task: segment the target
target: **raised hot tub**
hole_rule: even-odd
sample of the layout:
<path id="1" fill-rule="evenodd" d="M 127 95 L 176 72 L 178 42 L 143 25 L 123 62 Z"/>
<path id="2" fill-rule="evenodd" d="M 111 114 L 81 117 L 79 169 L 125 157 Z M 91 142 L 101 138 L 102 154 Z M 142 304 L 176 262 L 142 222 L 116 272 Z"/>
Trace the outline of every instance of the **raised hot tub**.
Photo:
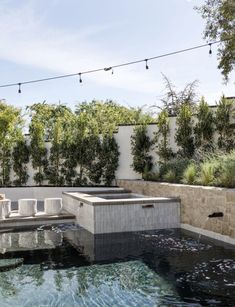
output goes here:
<path id="1" fill-rule="evenodd" d="M 99 188 L 91 188 L 86 191 L 80 192 L 63 192 L 63 208 L 70 213 L 75 214 L 77 223 L 82 227 L 94 234 L 121 232 L 140 231 L 147 230 L 173 228 L 180 228 L 180 201 L 178 198 L 156 197 L 151 197 L 143 195 L 135 194 L 121 188 L 110 188 L 99 190 Z"/>

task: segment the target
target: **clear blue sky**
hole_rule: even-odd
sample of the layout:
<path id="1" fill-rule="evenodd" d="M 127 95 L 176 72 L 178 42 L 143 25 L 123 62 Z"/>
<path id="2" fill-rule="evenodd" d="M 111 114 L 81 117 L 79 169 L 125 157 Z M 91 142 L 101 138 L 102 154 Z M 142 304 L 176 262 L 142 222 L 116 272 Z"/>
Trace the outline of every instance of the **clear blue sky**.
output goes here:
<path id="1" fill-rule="evenodd" d="M 145 58 L 204 43 L 202 36 L 204 22 L 193 7 L 202 3 L 202 0 L 168 0 L 164 1 L 148 0 L 121 0 L 117 1 L 103 0 L 20 0 L 0 0 L 0 63 L 1 67 L 0 84 L 18 82 L 61 74 L 77 72 L 98 67 L 105 67 L 131 60 Z M 18 106 L 22 106 L 45 100 L 50 103 L 56 103 L 60 101 L 72 107 L 78 102 L 95 99 L 113 99 L 124 105 L 135 106 L 159 104 L 159 95 L 164 94 L 164 86 L 161 73 L 165 74 L 181 90 L 187 82 L 198 79 L 199 83 L 198 90 L 199 95 L 204 95 L 210 104 L 214 104 L 223 92 L 227 96 L 235 96 L 234 84 L 235 74 L 232 73 L 230 83 L 224 86 L 221 74 L 217 69 L 216 46 L 213 46 L 213 56 L 208 56 L 208 49 L 203 49 L 154 61 L 149 63 L 150 69 L 145 71 L 144 63 L 114 70 L 114 76 L 109 72 L 103 72 L 84 76 L 82 86 L 78 81 L 78 77 L 23 86 L 21 95 L 17 93 L 17 88 L 0 89 L 0 99 L 5 99 L 10 103 Z"/>

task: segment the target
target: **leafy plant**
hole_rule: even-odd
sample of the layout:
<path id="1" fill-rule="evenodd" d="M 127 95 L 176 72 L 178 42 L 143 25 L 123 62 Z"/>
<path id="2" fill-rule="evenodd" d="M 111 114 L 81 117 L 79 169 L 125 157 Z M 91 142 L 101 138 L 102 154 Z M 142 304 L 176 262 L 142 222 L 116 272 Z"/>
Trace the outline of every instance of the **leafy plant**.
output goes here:
<path id="1" fill-rule="evenodd" d="M 206 151 L 212 148 L 213 144 L 214 124 L 214 119 L 213 114 L 210 108 L 204 98 L 205 97 L 202 97 L 199 105 L 197 108 L 196 114 L 196 118 L 197 122 L 196 122 L 194 130 L 195 140 L 195 145 L 197 149 L 201 148 L 205 151 Z"/>
<path id="2" fill-rule="evenodd" d="M 228 81 L 229 74 L 233 71 L 235 64 L 235 51 L 234 53 L 235 45 L 235 6 L 233 0 L 206 0 L 204 4 L 200 7 L 195 8 L 202 14 L 202 18 L 206 20 L 206 25 L 204 33 L 204 39 L 211 41 L 221 41 L 218 50 L 217 55 L 219 62 L 218 68 L 221 69 L 222 74 L 224 77 L 225 81 Z"/>
<path id="3" fill-rule="evenodd" d="M 235 130 L 234 126 L 230 123 L 230 118 L 232 111 L 232 107 L 234 100 L 226 99 L 224 95 L 221 98 L 217 107 L 215 118 L 216 125 L 216 129 L 218 133 L 218 148 L 227 152 L 231 151 L 235 146 L 235 140 L 234 136 L 235 134 Z"/>
<path id="4" fill-rule="evenodd" d="M 159 171 L 159 173 L 161 178 L 164 178 L 164 175 L 170 171 L 173 171 L 175 175 L 175 180 L 178 182 L 180 182 L 182 178 L 185 169 L 186 169 L 190 162 L 190 159 L 186 158 L 178 157 L 176 157 L 168 161 L 167 162 L 165 165 L 161 165 Z"/>
<path id="5" fill-rule="evenodd" d="M 10 173 L 12 165 L 11 162 L 11 154 L 13 146 L 16 144 L 17 140 L 23 137 L 22 133 L 22 129 L 23 121 L 21 114 L 21 110 L 12 106 L 8 105 L 3 101 L 0 101 L 0 165 L 1 169 L 0 174 L 0 183 L 2 186 L 6 186 L 10 185 Z"/>
<path id="6" fill-rule="evenodd" d="M 183 156 L 184 157 L 190 158 L 193 156 L 195 147 L 194 146 L 194 141 L 192 133 L 193 133 L 193 128 L 192 111 L 190 106 L 186 104 L 185 104 L 181 106 L 177 115 L 176 122 L 177 126 L 175 135 L 175 139 L 176 143 L 179 148 L 179 150 L 178 154 Z"/>
<path id="7" fill-rule="evenodd" d="M 158 153 L 160 163 L 165 164 L 168 160 L 174 156 L 173 152 L 169 145 L 169 135 L 170 131 L 169 124 L 169 118 L 168 113 L 166 110 L 162 110 L 158 116 L 157 124 L 158 128 L 158 130 L 155 135 L 155 139 L 154 142 L 156 142 L 157 150 L 157 155 Z"/>
<path id="8" fill-rule="evenodd" d="M 131 150 L 133 157 L 133 161 L 132 165 L 131 165 L 134 170 L 135 171 L 143 176 L 144 172 L 149 171 L 151 170 L 153 165 L 152 162 L 152 156 L 149 155 L 149 152 L 152 145 L 152 142 L 147 134 L 147 127 L 144 125 L 139 125 L 141 126 L 136 126 L 135 130 L 134 128 L 134 133 L 131 137 Z"/>
<path id="9" fill-rule="evenodd" d="M 168 170 L 163 176 L 164 181 L 171 183 L 173 183 L 177 182 L 177 176 L 174 170 Z"/>
<path id="10" fill-rule="evenodd" d="M 211 185 L 215 184 L 216 180 L 216 173 L 218 170 L 218 162 L 215 160 L 210 160 L 208 161 L 202 162 L 200 166 L 200 171 L 198 181 L 203 185 Z"/>
<path id="11" fill-rule="evenodd" d="M 17 186 L 27 185 L 26 184 L 29 177 L 29 176 L 27 172 L 27 165 L 29 162 L 29 149 L 24 139 L 22 139 L 17 141 L 15 146 L 14 146 L 12 154 L 13 164 L 13 168 L 16 178 L 13 183 Z"/>
<path id="12" fill-rule="evenodd" d="M 188 165 L 186 169 L 185 169 L 183 173 L 183 177 L 182 182 L 186 184 L 194 184 L 196 181 L 197 174 L 197 170 L 195 165 L 196 164 L 192 163 Z"/>

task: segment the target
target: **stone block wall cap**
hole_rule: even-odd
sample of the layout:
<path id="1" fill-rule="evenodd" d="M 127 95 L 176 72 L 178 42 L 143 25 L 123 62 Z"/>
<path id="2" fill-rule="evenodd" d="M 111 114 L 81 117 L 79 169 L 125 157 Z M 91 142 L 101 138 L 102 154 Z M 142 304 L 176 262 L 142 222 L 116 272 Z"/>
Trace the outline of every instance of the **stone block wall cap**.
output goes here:
<path id="1" fill-rule="evenodd" d="M 46 198 L 43 200 L 62 200 L 62 198 Z"/>

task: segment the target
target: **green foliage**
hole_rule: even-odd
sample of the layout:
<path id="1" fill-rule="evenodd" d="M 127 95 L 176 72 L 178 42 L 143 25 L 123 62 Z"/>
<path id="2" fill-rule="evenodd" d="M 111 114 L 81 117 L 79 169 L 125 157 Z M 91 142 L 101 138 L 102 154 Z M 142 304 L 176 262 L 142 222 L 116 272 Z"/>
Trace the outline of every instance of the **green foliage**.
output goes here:
<path id="1" fill-rule="evenodd" d="M 188 158 L 176 157 L 168 161 L 167 162 L 165 165 L 161 165 L 159 171 L 160 177 L 163 178 L 164 178 L 165 174 L 166 174 L 171 171 L 175 174 L 175 182 L 180 182 L 182 178 L 184 172 L 188 165 L 189 165 L 190 161 Z"/>
<path id="2" fill-rule="evenodd" d="M 136 126 L 135 130 L 134 128 L 134 133 L 131 137 L 131 150 L 133 157 L 133 162 L 132 167 L 136 172 L 141 174 L 143 178 L 143 176 L 144 172 L 149 171 L 151 170 L 153 165 L 152 162 L 152 156 L 148 155 L 152 145 L 152 142 L 147 134 L 147 129 L 145 125 L 139 125 L 141 126 Z"/>
<path id="3" fill-rule="evenodd" d="M 229 154 L 220 156 L 219 158 L 220 166 L 220 170 L 219 175 L 217 180 L 217 184 L 220 186 L 223 186 L 229 188 L 235 188 L 235 150 Z"/>
<path id="4" fill-rule="evenodd" d="M 194 141 L 192 133 L 193 133 L 193 129 L 192 110 L 189 104 L 183 104 L 180 108 L 178 112 L 176 121 L 177 125 L 176 133 L 175 135 L 175 139 L 176 143 L 179 148 L 179 150 L 178 154 L 182 155 L 184 157 L 190 158 L 193 156 L 195 147 L 194 146 Z"/>
<path id="5" fill-rule="evenodd" d="M 202 18 L 206 20 L 206 25 L 204 33 L 204 38 L 210 41 L 220 40 L 221 42 L 219 46 L 217 55 L 219 62 L 218 68 L 221 69 L 222 74 L 227 82 L 228 80 L 228 76 L 233 70 L 235 66 L 235 9 L 234 0 L 206 0 L 202 6 L 196 9 L 202 14 Z"/>
<path id="6" fill-rule="evenodd" d="M 234 136 L 235 134 L 235 130 L 234 126 L 230 123 L 230 118 L 232 111 L 232 106 L 234 102 L 234 100 L 230 99 L 226 99 L 224 95 L 221 98 L 217 107 L 215 118 L 216 125 L 216 129 L 218 133 L 218 145 L 219 149 L 228 152 L 235 148 L 235 140 Z"/>
<path id="7" fill-rule="evenodd" d="M 122 106 L 117 103 L 110 100 L 104 101 L 106 102 L 94 100 L 89 103 L 85 102 L 78 104 L 75 112 L 86 125 L 88 131 L 92 131 L 93 134 L 102 134 L 106 135 L 114 132 L 119 124 L 133 124 L 148 123 L 154 120 L 152 118 L 150 115 L 143 113 L 141 108 L 129 108 Z"/>
<path id="8" fill-rule="evenodd" d="M 197 170 L 195 165 L 196 164 L 193 163 L 189 164 L 183 173 L 183 177 L 182 182 L 186 184 L 194 184 L 196 181 L 197 174 Z"/>
<path id="9" fill-rule="evenodd" d="M 197 80 L 195 80 L 185 85 L 184 89 L 180 91 L 176 91 L 175 87 L 167 77 L 163 74 L 163 78 L 165 83 L 166 92 L 165 97 L 161 100 L 163 104 L 163 110 L 168 111 L 166 112 L 170 115 L 176 116 L 178 112 L 182 105 L 188 105 L 192 107 L 192 109 L 195 105 L 195 101 L 196 95 L 195 89 L 197 85 Z"/>
<path id="10" fill-rule="evenodd" d="M 70 120 L 73 115 L 71 111 L 66 107 L 62 105 L 56 106 L 53 105 L 52 108 L 51 116 L 48 127 L 49 135 L 51 141 L 51 145 L 49 159 L 49 164 L 47 170 L 47 178 L 49 181 L 49 183 L 58 186 L 64 185 L 65 181 L 64 175 L 67 171 L 64 159 L 66 153 L 63 152 L 64 147 L 62 145 L 65 139 L 65 135 L 64 131 L 65 127 Z"/>
<path id="11" fill-rule="evenodd" d="M 170 183 L 176 183 L 177 181 L 177 176 L 174 170 L 168 170 L 163 176 L 163 180 Z"/>
<path id="12" fill-rule="evenodd" d="M 219 166 L 218 161 L 217 161 L 213 159 L 211 160 L 206 160 L 206 161 L 201 163 L 200 167 L 200 171 L 198 180 L 200 184 L 205 185 L 214 185 L 216 181 L 216 174 L 218 171 Z"/>
<path id="13" fill-rule="evenodd" d="M 38 171 L 34 174 L 34 180 L 37 184 L 42 185 L 43 181 L 46 177 L 46 169 L 48 164 L 47 157 L 47 150 L 45 146 L 45 126 L 43 122 L 36 118 L 36 115 L 31 121 L 29 129 L 30 133 L 30 152 L 32 164 L 33 168 Z"/>
<path id="14" fill-rule="evenodd" d="M 11 152 L 12 148 L 18 139 L 22 138 L 22 130 L 23 120 L 21 114 L 21 110 L 12 106 L 8 105 L 3 101 L 0 101 L 0 165 L 1 169 L 0 176 L 0 185 L 5 186 L 10 185 L 11 158 Z"/>
<path id="15" fill-rule="evenodd" d="M 119 153 L 118 146 L 113 136 L 114 135 L 107 135 L 103 137 L 102 144 L 102 151 L 100 157 L 102 168 L 103 182 L 104 180 L 105 185 L 111 185 L 113 181 L 115 178 L 115 172 L 119 164 Z"/>
<path id="16" fill-rule="evenodd" d="M 13 168 L 16 178 L 13 183 L 17 186 L 21 186 L 26 185 L 29 176 L 27 172 L 27 165 L 29 162 L 29 149 L 27 145 L 25 140 L 21 139 L 16 142 L 16 143 L 13 149 L 12 155 L 13 163 Z"/>
<path id="17" fill-rule="evenodd" d="M 213 145 L 214 124 L 214 119 L 213 114 L 209 106 L 205 100 L 203 96 L 198 107 L 197 106 L 196 117 L 197 121 L 195 125 L 194 131 L 195 139 L 195 145 L 197 149 L 202 148 L 204 152 L 205 151 L 211 149 Z"/>
<path id="18" fill-rule="evenodd" d="M 169 135 L 170 131 L 169 124 L 169 118 L 168 113 L 166 110 L 162 110 L 158 116 L 157 124 L 158 128 L 158 130 L 155 135 L 155 140 L 157 147 L 157 153 L 159 156 L 160 163 L 164 164 L 174 155 L 172 150 L 169 146 Z"/>

